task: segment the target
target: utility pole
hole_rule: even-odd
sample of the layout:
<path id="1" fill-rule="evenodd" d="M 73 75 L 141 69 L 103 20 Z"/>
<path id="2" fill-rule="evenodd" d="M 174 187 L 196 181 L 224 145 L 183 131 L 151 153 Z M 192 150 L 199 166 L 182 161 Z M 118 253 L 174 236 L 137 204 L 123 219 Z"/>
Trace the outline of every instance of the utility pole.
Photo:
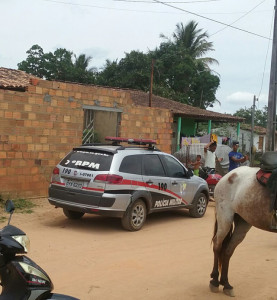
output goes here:
<path id="1" fill-rule="evenodd" d="M 274 25 L 273 37 L 272 52 L 271 64 L 270 79 L 269 89 L 268 104 L 268 111 L 267 128 L 266 151 L 274 151 L 275 149 L 275 140 L 276 118 L 276 98 L 277 70 L 277 18 L 276 14 L 277 6 L 277 0 L 275 0 L 275 5 L 274 10 L 275 8 Z"/>
<path id="2" fill-rule="evenodd" d="M 154 65 L 154 59 L 152 59 L 151 71 L 150 84 L 149 100 L 149 107 L 152 107 L 152 97 L 153 81 Z"/>
<path id="3" fill-rule="evenodd" d="M 254 156 L 253 150 L 254 146 L 254 125 L 255 109 L 255 102 L 258 101 L 258 100 L 254 94 L 253 101 L 253 102 L 251 114 L 251 133 L 250 150 L 250 165 L 253 166 Z"/>

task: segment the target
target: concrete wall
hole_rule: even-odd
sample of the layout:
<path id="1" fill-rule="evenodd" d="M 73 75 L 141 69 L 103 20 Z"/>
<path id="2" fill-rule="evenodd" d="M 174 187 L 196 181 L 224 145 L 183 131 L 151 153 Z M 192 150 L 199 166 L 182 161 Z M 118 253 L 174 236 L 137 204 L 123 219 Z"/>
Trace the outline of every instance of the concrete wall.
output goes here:
<path id="1" fill-rule="evenodd" d="M 161 150 L 171 153 L 172 125 L 173 121 L 170 110 L 135 106 L 128 91 L 116 89 L 40 80 L 39 82 L 30 84 L 27 92 L 18 92 L 0 89 L 0 195 L 4 197 L 30 197 L 47 196 L 47 191 L 51 174 L 54 167 L 74 146 L 81 144 L 83 127 L 83 106 L 92 106 L 103 107 L 104 109 L 117 108 L 122 110 L 119 128 L 119 136 L 124 137 L 156 139 Z"/>

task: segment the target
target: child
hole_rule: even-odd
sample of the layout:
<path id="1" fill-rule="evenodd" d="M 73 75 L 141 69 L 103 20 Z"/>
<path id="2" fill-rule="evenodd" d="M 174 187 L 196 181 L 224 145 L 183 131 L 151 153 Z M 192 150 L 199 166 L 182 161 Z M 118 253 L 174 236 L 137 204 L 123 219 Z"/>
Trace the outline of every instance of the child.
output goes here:
<path id="1" fill-rule="evenodd" d="M 195 162 L 189 162 L 194 168 L 194 175 L 199 176 L 199 168 L 202 163 L 201 162 L 201 155 L 197 155 L 196 160 Z"/>

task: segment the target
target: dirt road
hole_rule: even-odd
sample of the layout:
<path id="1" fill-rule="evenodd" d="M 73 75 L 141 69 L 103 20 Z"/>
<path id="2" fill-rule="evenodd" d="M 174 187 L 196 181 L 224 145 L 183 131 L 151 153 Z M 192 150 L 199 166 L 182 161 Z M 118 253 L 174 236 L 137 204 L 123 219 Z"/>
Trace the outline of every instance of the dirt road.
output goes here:
<path id="1" fill-rule="evenodd" d="M 12 220 L 12 224 L 19 227 L 28 234 L 31 241 L 31 250 L 28 255 L 43 268 L 47 271 L 54 283 L 56 292 L 68 294 L 84 300 L 121 300 L 130 299 L 135 300 L 148 299 L 153 300 L 216 299 L 229 299 L 221 291 L 217 294 L 210 293 L 208 286 L 213 259 L 211 243 L 214 220 L 214 203 L 210 203 L 205 217 L 201 219 L 191 219 L 186 211 L 169 212 L 150 215 L 144 228 L 137 232 L 126 232 L 121 227 L 120 220 L 90 215 L 86 215 L 81 219 L 76 221 L 65 219 L 61 209 L 56 209 L 48 203 L 47 199 L 39 199 L 37 207 L 31 215 L 15 213 Z M 229 278 L 231 284 L 235 287 L 236 299 L 264 299 L 277 300 L 277 235 L 252 228 L 244 241 L 237 249 L 231 261 Z"/>

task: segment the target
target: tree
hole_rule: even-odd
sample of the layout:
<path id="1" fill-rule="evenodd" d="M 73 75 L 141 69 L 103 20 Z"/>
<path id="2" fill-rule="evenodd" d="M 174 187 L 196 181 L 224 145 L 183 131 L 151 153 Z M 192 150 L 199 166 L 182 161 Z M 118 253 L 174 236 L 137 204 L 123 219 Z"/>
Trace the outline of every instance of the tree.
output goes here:
<path id="1" fill-rule="evenodd" d="M 208 41 L 209 35 L 201 29 L 199 29 L 197 22 L 191 21 L 185 26 L 181 23 L 177 24 L 171 39 L 161 34 L 163 41 L 155 50 L 145 53 L 138 51 L 133 51 L 126 53 L 124 58 L 115 61 L 107 60 L 105 65 L 102 70 L 98 71 L 88 66 L 92 58 L 83 54 L 77 56 L 73 53 L 63 48 L 59 48 L 53 53 L 44 53 L 42 48 L 35 44 L 31 49 L 27 51 L 28 56 L 26 60 L 18 64 L 19 69 L 43 78 L 54 80 L 74 81 L 84 83 L 94 83 L 107 86 L 123 88 L 138 89 L 147 92 L 150 88 L 151 66 L 151 61 L 154 60 L 154 70 L 153 93 L 159 96 L 165 97 L 177 101 L 202 108 L 206 108 L 213 105 L 217 100 L 215 95 L 220 83 L 220 79 L 218 75 L 210 69 L 211 64 L 218 63 L 215 59 L 205 56 L 209 51 L 213 51 L 213 46 L 212 42 Z"/>
<path id="2" fill-rule="evenodd" d="M 202 29 L 197 29 L 197 23 L 191 21 L 184 27 L 182 23 L 176 25 L 176 29 L 171 40 L 163 35 L 161 35 L 164 40 L 156 49 L 145 54 L 138 51 L 132 51 L 129 53 L 125 53 L 125 57 L 118 61 L 111 61 L 107 60 L 103 70 L 97 74 L 96 84 L 117 87 L 139 89 L 145 91 L 149 91 L 150 87 L 151 65 L 152 58 L 154 61 L 154 70 L 153 93 L 160 96 L 203 108 L 210 106 L 217 101 L 215 94 L 220 82 L 219 77 L 213 73 L 209 67 L 213 63 L 218 63 L 215 59 L 203 56 L 209 51 L 213 50 L 212 43 L 207 41 L 208 36 L 206 32 L 202 33 Z"/>
<path id="3" fill-rule="evenodd" d="M 196 64 L 199 63 L 206 69 L 209 69 L 209 65 L 214 63 L 218 64 L 217 60 L 210 57 L 202 57 L 208 52 L 213 50 L 213 43 L 206 41 L 209 37 L 208 33 L 203 31 L 202 29 L 197 29 L 198 24 L 194 21 L 190 21 L 185 27 L 182 22 L 176 25 L 176 30 L 173 34 L 173 42 L 169 38 L 162 34 L 160 36 L 165 39 L 170 43 L 175 44 L 179 50 L 182 57 L 188 56 L 195 60 Z"/>
<path id="4" fill-rule="evenodd" d="M 108 59 L 107 59 L 102 71 L 98 72 L 96 76 L 96 83 L 100 85 L 110 86 L 115 87 L 120 87 L 119 81 L 120 82 L 119 76 L 118 65 L 117 61 L 112 61 Z"/>
<path id="5" fill-rule="evenodd" d="M 263 109 L 255 109 L 254 122 L 255 125 L 260 126 L 266 128 L 267 124 L 267 106 L 264 106 Z M 245 118 L 245 123 L 247 124 L 251 124 L 252 122 L 252 108 L 246 108 L 246 107 L 240 109 L 234 113 L 234 116 L 242 117 Z"/>
<path id="6" fill-rule="evenodd" d="M 28 55 L 27 59 L 18 64 L 18 69 L 34 75 L 38 77 L 43 78 L 45 74 L 45 59 L 43 49 L 38 45 L 34 45 L 26 52 Z"/>
<path id="7" fill-rule="evenodd" d="M 42 48 L 38 45 L 33 45 L 26 53 L 28 54 L 27 59 L 22 61 L 18 65 L 18 69 L 22 70 L 30 74 L 49 80 L 58 80 L 75 82 L 86 83 L 94 83 L 94 68 L 88 68 L 91 58 L 91 57 L 82 54 L 77 57 L 74 53 L 64 48 L 59 48 L 53 52 L 44 53 Z"/>
<path id="8" fill-rule="evenodd" d="M 213 44 L 207 41 L 208 34 L 201 29 L 197 29 L 198 24 L 192 20 L 185 26 L 181 23 L 176 25 L 176 30 L 172 36 L 172 40 L 161 33 L 161 37 L 166 41 L 161 43 L 160 47 L 150 53 L 156 60 L 156 71 L 154 80 L 157 88 L 154 89 L 154 94 L 162 90 L 164 94 L 172 94 L 170 91 L 166 92 L 167 89 L 174 91 L 174 100 L 203 108 L 210 106 L 217 101 L 215 94 L 220 82 L 219 77 L 210 69 L 210 65 L 218 62 L 214 58 L 204 56 L 208 51 L 212 51 Z"/>
<path id="9" fill-rule="evenodd" d="M 78 82 L 83 83 L 94 83 L 95 79 L 96 68 L 89 68 L 89 65 L 92 59 L 92 57 L 90 56 L 86 56 L 85 54 L 81 54 L 77 57 L 78 56 L 74 55 L 75 59 L 74 66 L 74 77 L 77 78 L 78 78 Z"/>
<path id="10" fill-rule="evenodd" d="M 125 57 L 118 61 L 120 62 L 107 60 L 103 71 L 99 73 L 96 80 L 97 84 L 98 84 L 116 87 L 137 89 L 145 91 L 149 90 L 150 75 L 151 69 L 151 60 L 150 56 L 141 52 L 137 51 L 132 51 L 129 53 L 125 53 Z"/>

